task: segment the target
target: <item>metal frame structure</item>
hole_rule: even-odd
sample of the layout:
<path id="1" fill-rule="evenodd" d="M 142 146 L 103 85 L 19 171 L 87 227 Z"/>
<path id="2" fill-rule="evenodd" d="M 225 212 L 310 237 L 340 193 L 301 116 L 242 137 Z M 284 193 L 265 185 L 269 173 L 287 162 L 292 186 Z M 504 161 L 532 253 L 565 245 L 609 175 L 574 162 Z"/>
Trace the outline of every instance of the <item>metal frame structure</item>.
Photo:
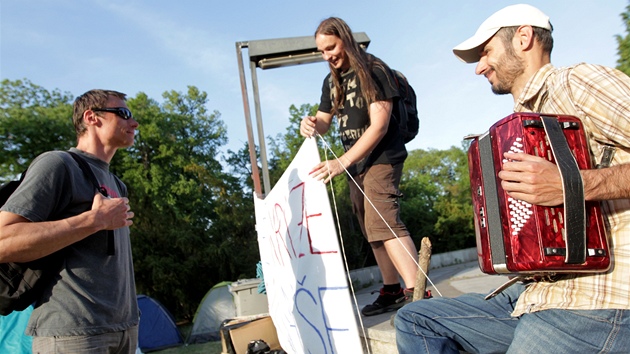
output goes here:
<path id="1" fill-rule="evenodd" d="M 296 37 L 236 42 L 236 47 L 247 132 L 250 160 L 252 167 L 252 177 L 254 184 L 254 190 L 258 197 L 263 197 L 258 168 L 248 95 L 243 58 L 243 48 L 248 48 L 249 62 L 250 67 L 257 126 L 258 140 L 260 147 L 260 151 L 263 181 L 265 195 L 271 191 L 267 161 L 266 147 L 263 127 L 256 68 L 263 70 L 323 61 L 321 54 L 317 49 L 313 36 Z M 369 38 L 364 32 L 352 33 L 356 41 L 365 49 L 371 43 Z"/>

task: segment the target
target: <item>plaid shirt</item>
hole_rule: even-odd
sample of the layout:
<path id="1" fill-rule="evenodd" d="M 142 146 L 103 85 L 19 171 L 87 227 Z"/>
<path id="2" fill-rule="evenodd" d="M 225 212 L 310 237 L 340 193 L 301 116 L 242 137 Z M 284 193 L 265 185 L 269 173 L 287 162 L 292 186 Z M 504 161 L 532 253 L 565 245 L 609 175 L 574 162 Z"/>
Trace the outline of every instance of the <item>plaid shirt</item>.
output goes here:
<path id="1" fill-rule="evenodd" d="M 611 166 L 630 163 L 630 78 L 625 74 L 617 70 L 601 66 L 586 64 L 580 64 L 565 68 L 556 68 L 548 63 L 536 73 L 525 87 L 514 107 L 514 112 L 532 112 L 574 115 L 582 120 L 590 146 L 591 154 L 595 162 L 599 162 L 603 145 L 611 145 L 617 147 Z M 551 309 L 578 309 L 583 310 L 606 309 L 630 309 L 630 199 L 606 200 L 602 204 L 609 232 L 609 244 L 611 256 L 611 268 L 607 273 L 570 275 L 556 282 L 537 282 L 530 285 L 520 297 L 512 316 L 519 316 L 525 313 Z"/>

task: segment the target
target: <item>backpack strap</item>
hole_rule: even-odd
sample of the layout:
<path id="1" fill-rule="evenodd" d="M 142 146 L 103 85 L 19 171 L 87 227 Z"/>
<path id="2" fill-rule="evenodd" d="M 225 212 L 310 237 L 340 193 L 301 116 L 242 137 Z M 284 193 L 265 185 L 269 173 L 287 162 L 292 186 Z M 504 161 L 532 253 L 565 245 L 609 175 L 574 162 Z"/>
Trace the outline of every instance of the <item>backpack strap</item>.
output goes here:
<path id="1" fill-rule="evenodd" d="M 88 179 L 101 194 L 106 197 L 109 197 L 107 190 L 99 185 L 98 181 L 92 170 L 86 161 L 82 157 L 75 153 L 70 151 L 67 151 L 73 158 L 76 161 L 83 172 Z M 115 255 L 115 249 L 114 230 L 107 230 L 107 255 Z"/>

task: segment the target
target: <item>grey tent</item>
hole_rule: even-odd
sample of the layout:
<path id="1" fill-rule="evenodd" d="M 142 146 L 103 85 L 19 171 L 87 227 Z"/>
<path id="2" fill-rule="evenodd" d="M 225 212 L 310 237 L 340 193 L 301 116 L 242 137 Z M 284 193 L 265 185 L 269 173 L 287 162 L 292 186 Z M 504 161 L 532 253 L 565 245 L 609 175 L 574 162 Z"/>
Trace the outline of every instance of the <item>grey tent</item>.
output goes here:
<path id="1" fill-rule="evenodd" d="M 193 326 L 187 341 L 188 344 L 201 343 L 220 340 L 220 329 L 221 325 L 224 320 L 236 317 L 236 310 L 233 296 L 228 287 L 233 282 L 225 281 L 214 285 L 206 294 L 199 305 L 193 320 Z"/>

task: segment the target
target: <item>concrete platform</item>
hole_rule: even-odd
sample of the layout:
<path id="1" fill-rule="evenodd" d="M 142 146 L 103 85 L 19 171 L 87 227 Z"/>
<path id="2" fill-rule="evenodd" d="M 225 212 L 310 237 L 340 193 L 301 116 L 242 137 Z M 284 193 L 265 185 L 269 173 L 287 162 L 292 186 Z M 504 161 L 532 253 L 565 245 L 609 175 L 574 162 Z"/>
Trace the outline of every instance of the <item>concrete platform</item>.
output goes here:
<path id="1" fill-rule="evenodd" d="M 508 280 L 507 276 L 493 275 L 486 275 L 479 270 L 476 258 L 472 261 L 467 257 L 462 257 L 467 259 L 455 258 L 457 263 L 430 269 L 428 275 L 433 283 L 427 282 L 427 289 L 431 290 L 433 297 L 455 297 L 464 293 L 472 292 L 487 293 L 495 289 Z M 365 353 L 378 354 L 396 354 L 395 330 L 391 322 L 394 311 L 368 317 L 362 316 L 357 319 Z M 382 285 L 380 281 L 380 275 L 376 266 L 371 269 L 365 268 L 362 272 L 372 272 L 371 278 L 375 281 L 360 290 L 355 288 L 356 299 L 359 309 L 375 300 Z M 444 257 L 453 259 L 452 255 L 434 255 L 431 260 L 432 268 L 435 263 L 434 258 L 440 259 Z M 365 278 L 365 274 L 361 275 Z"/>

